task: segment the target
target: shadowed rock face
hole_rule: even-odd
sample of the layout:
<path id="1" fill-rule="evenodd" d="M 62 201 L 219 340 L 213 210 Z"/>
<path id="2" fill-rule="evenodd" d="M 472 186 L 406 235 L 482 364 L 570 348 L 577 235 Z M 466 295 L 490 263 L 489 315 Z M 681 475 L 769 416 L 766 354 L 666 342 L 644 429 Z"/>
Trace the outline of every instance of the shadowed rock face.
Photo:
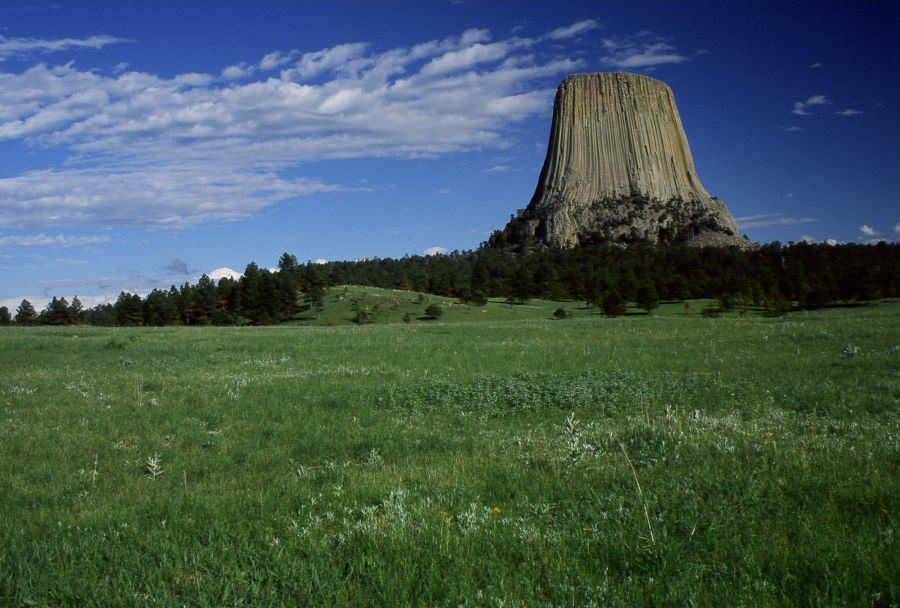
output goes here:
<path id="1" fill-rule="evenodd" d="M 641 241 L 659 244 L 684 244 L 700 246 L 753 246 L 749 241 L 737 237 L 738 227 L 725 205 L 707 193 L 698 176 L 671 89 L 660 81 L 640 75 L 615 73 L 569 75 L 557 90 L 549 147 L 537 188 L 529 206 L 510 222 L 504 230 L 491 236 L 490 246 L 516 249 L 521 253 L 546 247 L 570 247 L 589 242 L 626 244 Z"/>

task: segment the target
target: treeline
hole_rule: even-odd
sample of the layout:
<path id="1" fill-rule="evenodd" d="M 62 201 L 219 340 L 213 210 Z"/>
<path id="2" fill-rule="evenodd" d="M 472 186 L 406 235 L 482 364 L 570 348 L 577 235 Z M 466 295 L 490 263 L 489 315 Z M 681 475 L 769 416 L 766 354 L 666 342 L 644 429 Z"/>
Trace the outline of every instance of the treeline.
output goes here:
<path id="1" fill-rule="evenodd" d="M 204 275 L 197 284 L 154 291 L 144 297 L 122 292 L 116 302 L 83 310 L 76 297 L 71 303 L 55 297 L 39 315 L 26 300 L 16 312 L 16 323 L 135 325 L 269 324 L 291 319 L 300 312 L 319 315 L 326 286 L 353 284 L 427 292 L 481 305 L 490 297 L 503 297 L 514 302 L 535 298 L 584 301 L 614 314 L 629 300 L 649 309 L 659 300 L 680 300 L 688 298 L 718 298 L 723 307 L 756 305 L 778 314 L 795 307 L 810 308 L 900 296 L 900 244 L 847 245 L 792 244 L 784 246 L 777 242 L 751 250 L 634 245 L 627 248 L 611 246 L 587 246 L 566 250 L 549 250 L 519 257 L 488 249 L 442 255 L 300 265 L 292 254 L 282 255 L 277 272 L 269 272 L 250 262 L 240 280 L 222 279 L 216 283 Z M 0 307 L 0 323 L 11 323 L 10 312 Z"/>

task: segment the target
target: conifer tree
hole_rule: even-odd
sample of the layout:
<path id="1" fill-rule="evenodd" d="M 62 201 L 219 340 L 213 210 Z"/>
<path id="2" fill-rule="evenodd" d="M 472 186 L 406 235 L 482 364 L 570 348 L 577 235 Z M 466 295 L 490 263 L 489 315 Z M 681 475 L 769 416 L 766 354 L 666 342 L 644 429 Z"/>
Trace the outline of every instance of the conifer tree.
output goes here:
<path id="1" fill-rule="evenodd" d="M 30 325 L 35 321 L 37 314 L 32 304 L 27 299 L 23 299 L 18 308 L 17 307 L 16 323 L 20 325 Z"/>

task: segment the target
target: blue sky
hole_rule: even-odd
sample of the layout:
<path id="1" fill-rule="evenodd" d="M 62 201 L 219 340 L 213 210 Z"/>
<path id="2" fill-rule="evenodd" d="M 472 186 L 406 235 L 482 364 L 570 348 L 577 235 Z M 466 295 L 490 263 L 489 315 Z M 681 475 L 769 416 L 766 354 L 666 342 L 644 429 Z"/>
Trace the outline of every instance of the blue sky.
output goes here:
<path id="1" fill-rule="evenodd" d="M 243 269 L 250 260 L 271 267 L 285 250 L 305 260 L 344 260 L 474 248 L 531 198 L 546 149 L 555 87 L 570 72 L 636 71 L 665 81 L 674 91 L 700 177 L 709 192 L 725 200 L 744 233 L 755 241 L 900 241 L 900 112 L 900 46 L 896 34 L 900 2 L 637 2 L 365 1 L 355 2 L 37 2 L 0 4 L 0 301 L 13 309 L 24 296 L 41 308 L 51 296 L 78 297 L 89 306 L 125 291 L 141 292 L 189 281 L 219 268 Z"/>

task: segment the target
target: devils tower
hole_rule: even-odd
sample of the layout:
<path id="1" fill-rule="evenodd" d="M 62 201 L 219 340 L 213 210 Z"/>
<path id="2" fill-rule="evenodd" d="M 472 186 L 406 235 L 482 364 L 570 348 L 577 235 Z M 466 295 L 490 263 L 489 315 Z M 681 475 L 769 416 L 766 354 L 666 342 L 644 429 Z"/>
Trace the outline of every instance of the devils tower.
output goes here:
<path id="1" fill-rule="evenodd" d="M 619 73 L 596 73 L 567 76 L 556 92 L 549 147 L 537 187 L 528 207 L 512 218 L 504 230 L 495 232 L 487 245 L 524 253 L 548 247 L 565 248 L 587 243 L 629 244 L 643 241 L 660 245 L 681 244 L 696 246 L 753 246 L 749 241 L 738 237 L 738 227 L 723 202 L 707 193 L 698 176 L 672 91 L 665 83 L 642 75 Z"/>

